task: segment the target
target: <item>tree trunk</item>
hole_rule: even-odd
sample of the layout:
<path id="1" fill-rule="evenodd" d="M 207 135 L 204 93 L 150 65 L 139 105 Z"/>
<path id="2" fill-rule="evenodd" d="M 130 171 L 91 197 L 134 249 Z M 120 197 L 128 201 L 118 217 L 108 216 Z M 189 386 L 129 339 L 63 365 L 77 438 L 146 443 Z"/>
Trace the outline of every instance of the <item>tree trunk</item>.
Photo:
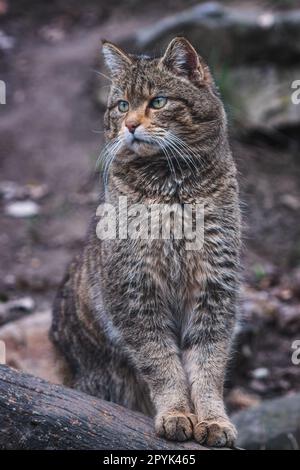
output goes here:
<path id="1" fill-rule="evenodd" d="M 169 442 L 156 436 L 153 429 L 153 421 L 144 415 L 131 411 L 115 404 L 104 401 L 66 387 L 55 385 L 38 378 L 13 369 L 6 366 L 0 365 L 0 449 L 62 449 L 135 450 L 141 449 L 150 450 L 207 450 L 193 441 L 182 443 Z"/>

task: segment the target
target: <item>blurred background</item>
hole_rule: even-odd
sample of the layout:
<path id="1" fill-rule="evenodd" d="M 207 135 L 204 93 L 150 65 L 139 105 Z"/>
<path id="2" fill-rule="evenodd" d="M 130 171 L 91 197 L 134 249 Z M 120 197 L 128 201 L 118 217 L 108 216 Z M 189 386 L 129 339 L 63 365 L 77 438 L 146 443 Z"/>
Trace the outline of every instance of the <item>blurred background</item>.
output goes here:
<path id="1" fill-rule="evenodd" d="M 80 250 L 90 218 L 94 212 L 102 182 L 94 166 L 103 144 L 102 123 L 109 82 L 101 73 L 106 73 L 101 58 L 100 38 L 106 38 L 131 51 L 160 55 L 169 40 L 176 35 L 186 35 L 211 66 L 227 110 L 233 151 L 238 166 L 244 219 L 243 278 L 240 307 L 243 316 L 226 385 L 226 403 L 240 430 L 240 446 L 252 448 L 277 448 L 300 449 L 300 368 L 295 341 L 300 341 L 300 94 L 300 6 L 297 0 L 203 2 L 182 0 L 149 1 L 57 0 L 50 2 L 38 0 L 0 0 L 0 232 L 0 339 L 6 342 L 7 364 L 56 382 L 57 376 L 47 333 L 51 319 L 51 304 L 67 263 Z"/>

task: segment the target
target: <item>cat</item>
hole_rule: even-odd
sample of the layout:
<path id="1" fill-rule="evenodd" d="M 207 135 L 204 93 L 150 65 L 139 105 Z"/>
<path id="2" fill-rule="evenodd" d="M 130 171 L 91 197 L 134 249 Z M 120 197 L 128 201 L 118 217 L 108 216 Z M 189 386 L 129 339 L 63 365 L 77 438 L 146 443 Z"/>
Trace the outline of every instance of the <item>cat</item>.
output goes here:
<path id="1" fill-rule="evenodd" d="M 68 370 L 65 383 L 87 393 L 153 416 L 157 435 L 168 439 L 180 441 L 192 439 L 209 446 L 234 446 L 237 434 L 224 409 L 223 388 L 226 365 L 231 353 L 234 329 L 238 317 L 237 304 L 239 286 L 240 224 L 239 192 L 235 165 L 229 146 L 225 111 L 209 68 L 187 39 L 177 37 L 171 41 L 162 57 L 156 58 L 127 54 L 111 42 L 103 41 L 103 53 L 112 82 L 104 120 L 106 143 L 104 154 L 106 165 L 104 200 L 106 209 L 119 207 L 120 198 L 126 198 L 128 208 L 134 204 L 161 205 L 165 208 L 175 205 L 202 206 L 204 214 L 204 233 L 202 246 L 187 249 L 187 239 L 174 237 L 175 223 L 170 222 L 170 239 L 133 237 L 100 238 L 98 233 L 99 213 L 93 217 L 82 253 L 71 264 L 55 299 L 51 337 Z"/>

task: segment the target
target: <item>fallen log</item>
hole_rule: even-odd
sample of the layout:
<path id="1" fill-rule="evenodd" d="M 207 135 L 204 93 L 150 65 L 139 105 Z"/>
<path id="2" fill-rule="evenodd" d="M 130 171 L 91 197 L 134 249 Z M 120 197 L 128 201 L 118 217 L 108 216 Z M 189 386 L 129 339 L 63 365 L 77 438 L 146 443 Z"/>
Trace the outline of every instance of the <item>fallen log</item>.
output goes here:
<path id="1" fill-rule="evenodd" d="M 34 376 L 24 373 L 0 364 L 0 449 L 56 449 L 67 450 L 71 449 L 112 450 L 208 450 L 194 442 L 177 443 L 167 441 L 156 436 L 153 429 L 153 420 L 139 413 L 133 412 L 118 405 L 101 400 L 80 392 L 61 386 L 52 384 Z"/>

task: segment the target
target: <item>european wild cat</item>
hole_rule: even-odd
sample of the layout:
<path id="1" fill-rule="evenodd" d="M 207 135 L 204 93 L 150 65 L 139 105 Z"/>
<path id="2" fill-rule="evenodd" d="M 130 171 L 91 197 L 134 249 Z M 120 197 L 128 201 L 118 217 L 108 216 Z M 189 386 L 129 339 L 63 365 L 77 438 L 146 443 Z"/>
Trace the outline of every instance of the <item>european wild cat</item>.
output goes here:
<path id="1" fill-rule="evenodd" d="M 100 240 L 96 233 L 97 216 L 92 222 L 83 252 L 70 266 L 55 302 L 51 336 L 69 368 L 69 384 L 88 393 L 155 416 L 155 429 L 160 436 L 181 441 L 194 437 L 199 442 L 214 446 L 232 446 L 236 438 L 236 430 L 227 417 L 223 402 L 223 381 L 235 323 L 238 281 L 240 233 L 240 217 L 235 165 L 229 148 L 225 113 L 207 66 L 188 41 L 183 38 L 174 38 L 162 58 L 128 55 L 110 42 L 104 42 L 103 51 L 112 81 L 105 118 L 106 148 L 105 154 L 109 165 L 108 179 L 105 191 L 105 202 L 117 208 L 120 196 L 126 196 L 128 207 L 136 203 L 173 205 L 202 204 L 204 208 L 204 243 L 200 249 L 186 249 L 186 240 L 171 236 L 167 239 L 121 238 Z M 176 228 L 171 223 L 171 233 Z"/>

